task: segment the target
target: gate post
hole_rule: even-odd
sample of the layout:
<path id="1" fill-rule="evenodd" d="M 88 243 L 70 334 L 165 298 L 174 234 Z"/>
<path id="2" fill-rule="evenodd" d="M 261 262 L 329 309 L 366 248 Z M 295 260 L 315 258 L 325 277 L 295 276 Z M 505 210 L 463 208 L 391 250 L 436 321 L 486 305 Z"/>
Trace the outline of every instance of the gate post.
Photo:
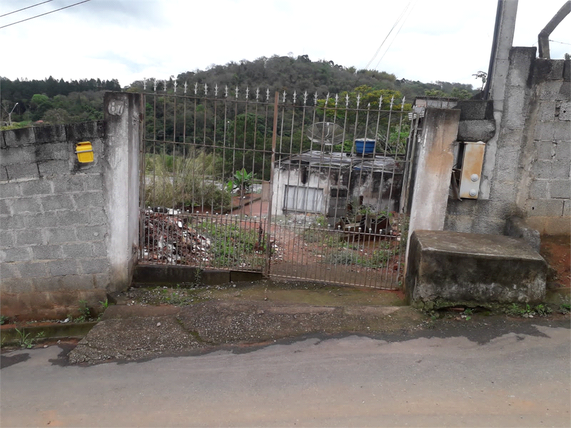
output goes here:
<path id="1" fill-rule="evenodd" d="M 139 166 L 140 126 L 142 115 L 142 94 L 128 93 L 106 92 L 104 99 L 104 115 L 106 134 L 106 159 L 103 177 L 108 197 L 105 201 L 105 209 L 108 215 L 109 225 L 109 236 L 106 238 L 110 265 L 110 284 L 108 288 L 110 292 L 126 289 L 130 286 L 134 265 L 137 261 L 139 203 Z"/>
<path id="2" fill-rule="evenodd" d="M 410 237 L 415 230 L 443 230 L 444 226 L 451 176 L 454 161 L 453 150 L 453 144 L 457 139 L 460 110 L 449 109 L 427 108 L 423 122 L 423 130 L 414 186 L 409 226 L 406 261 L 408 257 L 408 252 Z"/>

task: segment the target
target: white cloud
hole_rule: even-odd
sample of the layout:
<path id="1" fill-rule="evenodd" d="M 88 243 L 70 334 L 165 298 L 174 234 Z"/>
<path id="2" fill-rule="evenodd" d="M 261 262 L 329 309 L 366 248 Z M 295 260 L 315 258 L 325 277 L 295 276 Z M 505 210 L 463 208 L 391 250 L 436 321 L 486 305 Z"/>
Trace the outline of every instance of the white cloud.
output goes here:
<path id="1" fill-rule="evenodd" d="M 408 2 L 361 0 L 351 2 L 299 0 L 244 0 L 176 1 L 170 0 L 93 0 L 88 3 L 0 30 L 3 48 L 0 75 L 13 79 L 18 78 L 42 79 L 50 76 L 67 79 L 94 78 L 108 79 L 117 78 L 123 86 L 143 77 L 165 78 L 187 71 L 244 59 L 253 60 L 262 56 L 307 54 L 313 60 L 326 59 L 345 66 L 366 67 Z M 468 1 L 450 0 L 413 0 L 414 7 L 398 34 L 396 28 L 370 65 L 398 76 L 425 82 L 440 80 L 477 84 L 472 75 L 480 70 L 487 70 L 497 4 L 495 0 Z M 520 0 L 514 46 L 536 46 L 539 32 L 562 5 L 563 0 Z M 73 3 L 78 0 L 58 0 L 27 11 L 0 18 L 0 26 Z M 559 42 L 571 43 L 571 16 L 549 37 Z M 562 58 L 571 46 L 561 43 L 551 43 L 552 56 Z M 22 2 L 5 0 L 0 7 L 0 14 L 22 7 Z"/>

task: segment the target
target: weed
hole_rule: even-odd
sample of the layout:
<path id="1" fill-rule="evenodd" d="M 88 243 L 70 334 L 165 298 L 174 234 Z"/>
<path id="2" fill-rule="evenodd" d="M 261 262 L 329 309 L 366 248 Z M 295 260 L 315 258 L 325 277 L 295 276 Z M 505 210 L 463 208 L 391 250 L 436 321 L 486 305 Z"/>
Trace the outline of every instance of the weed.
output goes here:
<path id="1" fill-rule="evenodd" d="M 103 310 L 107 309 L 109 307 L 109 303 L 108 299 L 105 299 L 105 301 L 99 301 L 100 304 Z"/>
<path id="2" fill-rule="evenodd" d="M 548 305 L 544 304 L 540 304 L 534 307 L 528 304 L 522 305 L 517 304 L 513 303 L 509 308 L 505 310 L 506 314 L 514 316 L 528 317 L 532 317 L 535 315 L 542 316 L 546 316 L 552 313 L 552 309 Z"/>
<path id="3" fill-rule="evenodd" d="M 20 346 L 20 347 L 29 349 L 33 347 L 34 342 L 38 339 L 44 337 L 45 333 L 43 331 L 37 334 L 33 337 L 32 337 L 30 333 L 26 333 L 23 328 L 21 331 L 17 328 L 15 329 L 18 335 L 18 342 Z"/>
<path id="4" fill-rule="evenodd" d="M 374 250 L 372 254 L 370 255 L 363 254 L 346 249 L 342 249 L 328 255 L 324 260 L 324 263 L 330 264 L 351 265 L 356 265 L 364 267 L 375 268 L 384 267 L 394 254 L 394 252 L 383 250 Z"/>
<path id="5" fill-rule="evenodd" d="M 567 303 L 562 303 L 559 308 L 559 312 L 564 315 L 568 314 L 571 310 L 571 304 Z"/>
<path id="6" fill-rule="evenodd" d="M 548 305 L 540 304 L 535 307 L 535 312 L 540 316 L 546 316 L 552 313 L 552 310 Z"/>
<path id="7" fill-rule="evenodd" d="M 214 223 L 205 221 L 197 225 L 197 230 L 211 239 L 211 250 L 214 257 L 212 266 L 221 267 L 233 266 L 237 263 L 243 266 L 259 267 L 265 265 L 265 242 L 260 238 L 259 231 L 252 229 L 245 229 L 234 223 Z"/>
<path id="8" fill-rule="evenodd" d="M 202 270 L 198 268 L 196 268 L 194 276 L 194 286 L 198 286 L 201 285 L 202 279 Z"/>
<path id="9" fill-rule="evenodd" d="M 67 318 L 68 318 L 69 322 L 73 322 L 80 323 L 85 322 L 91 319 L 91 309 L 87 306 L 87 302 L 84 300 L 80 300 L 79 303 L 79 313 L 80 315 L 78 317 L 74 318 L 72 314 L 68 314 Z M 106 301 L 107 303 L 107 298 Z M 99 302 L 102 303 L 104 302 Z"/>
<path id="10" fill-rule="evenodd" d="M 8 317 L 4 315 L 0 315 L 0 325 L 3 325 L 7 323 L 8 319 Z"/>

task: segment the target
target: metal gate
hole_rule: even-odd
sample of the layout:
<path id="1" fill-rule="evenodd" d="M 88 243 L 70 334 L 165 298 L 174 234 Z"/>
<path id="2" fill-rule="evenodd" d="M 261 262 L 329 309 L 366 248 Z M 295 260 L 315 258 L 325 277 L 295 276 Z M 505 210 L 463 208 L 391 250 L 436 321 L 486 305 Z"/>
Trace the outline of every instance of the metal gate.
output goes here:
<path id="1" fill-rule="evenodd" d="M 277 93 L 214 87 L 196 84 L 192 87 L 154 82 L 153 91 L 145 91 L 144 137 L 141 147 L 141 169 L 140 263 L 189 265 L 204 268 L 262 272 L 273 277 L 301 279 L 397 290 L 402 276 L 408 219 L 406 215 L 407 187 L 411 177 L 409 140 L 415 142 L 417 123 L 404 99 L 382 97 L 387 91 L 370 92 L 366 96 L 350 93 L 318 99 L 317 94 Z"/>

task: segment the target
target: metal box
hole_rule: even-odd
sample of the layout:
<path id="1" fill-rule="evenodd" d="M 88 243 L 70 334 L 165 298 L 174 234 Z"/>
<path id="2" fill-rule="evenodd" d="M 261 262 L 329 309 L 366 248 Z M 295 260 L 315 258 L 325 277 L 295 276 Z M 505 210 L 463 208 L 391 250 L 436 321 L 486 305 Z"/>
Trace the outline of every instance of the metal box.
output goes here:
<path id="1" fill-rule="evenodd" d="M 94 161 L 94 155 L 92 146 L 92 142 L 81 142 L 76 144 L 76 148 L 75 152 L 80 163 L 89 163 Z"/>
<path id="2" fill-rule="evenodd" d="M 481 174 L 482 170 L 486 144 L 480 141 L 481 142 L 465 142 L 463 156 L 462 171 L 460 181 L 460 198 L 473 199 L 477 199 L 479 191 L 481 179 Z"/>

